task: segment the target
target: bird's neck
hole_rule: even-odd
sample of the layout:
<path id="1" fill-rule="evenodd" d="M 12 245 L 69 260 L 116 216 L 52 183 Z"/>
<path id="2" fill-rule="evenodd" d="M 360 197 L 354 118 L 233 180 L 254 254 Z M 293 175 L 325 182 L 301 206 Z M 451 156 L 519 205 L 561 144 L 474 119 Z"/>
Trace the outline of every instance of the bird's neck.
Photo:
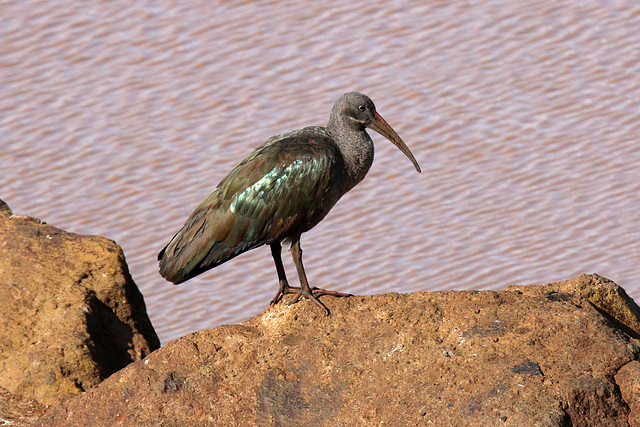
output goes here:
<path id="1" fill-rule="evenodd" d="M 349 187 L 347 191 L 364 179 L 373 162 L 374 154 L 374 148 L 372 140 L 364 129 L 357 129 L 344 123 L 340 124 L 334 120 L 330 120 L 326 129 L 338 147 L 344 160 L 349 182 Z"/>

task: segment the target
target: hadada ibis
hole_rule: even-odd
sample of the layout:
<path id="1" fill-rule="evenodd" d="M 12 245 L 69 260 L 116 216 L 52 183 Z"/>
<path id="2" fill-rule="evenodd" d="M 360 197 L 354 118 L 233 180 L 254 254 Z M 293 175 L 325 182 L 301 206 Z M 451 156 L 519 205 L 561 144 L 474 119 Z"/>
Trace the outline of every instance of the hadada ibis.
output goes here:
<path id="1" fill-rule="evenodd" d="M 328 314 L 330 310 L 317 298 L 323 295 L 350 296 L 347 294 L 309 286 L 303 265 L 300 237 L 323 219 L 340 198 L 364 178 L 371 166 L 374 156 L 374 145 L 365 128 L 375 130 L 397 146 L 411 161 L 419 173 L 421 168 L 407 146 L 392 128 L 377 112 L 371 99 L 362 93 L 350 92 L 340 97 L 334 104 L 327 127 L 308 127 L 271 137 L 231 171 L 189 217 L 183 227 L 159 253 L 160 274 L 169 281 L 179 284 L 250 250 L 266 244 L 270 246 L 279 281 L 279 289 L 271 303 L 278 303 L 285 294 L 295 294 L 294 303 L 303 297 L 311 300 Z M 281 257 L 281 242 L 291 242 L 291 251 L 300 281 L 300 288 L 288 284 Z"/>

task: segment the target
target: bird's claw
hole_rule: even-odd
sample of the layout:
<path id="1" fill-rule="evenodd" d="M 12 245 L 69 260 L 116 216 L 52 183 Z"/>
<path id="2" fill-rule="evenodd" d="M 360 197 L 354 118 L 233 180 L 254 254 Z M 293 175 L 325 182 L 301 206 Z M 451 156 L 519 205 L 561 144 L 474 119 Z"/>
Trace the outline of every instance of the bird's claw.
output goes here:
<path id="1" fill-rule="evenodd" d="M 272 305 L 280 301 L 285 294 L 295 294 L 295 298 L 287 305 L 291 305 L 296 303 L 303 297 L 312 301 L 324 311 L 326 315 L 330 315 L 330 310 L 317 298 L 324 295 L 329 295 L 337 297 L 345 297 L 354 296 L 351 294 L 338 292 L 336 291 L 327 290 L 314 287 L 307 290 L 300 287 L 285 286 L 283 289 L 279 290 L 275 297 L 271 302 Z"/>

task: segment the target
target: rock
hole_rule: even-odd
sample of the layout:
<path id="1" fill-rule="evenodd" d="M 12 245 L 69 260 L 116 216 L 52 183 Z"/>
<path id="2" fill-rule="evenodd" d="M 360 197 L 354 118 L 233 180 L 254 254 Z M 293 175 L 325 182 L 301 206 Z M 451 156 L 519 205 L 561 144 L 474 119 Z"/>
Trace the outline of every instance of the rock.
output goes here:
<path id="1" fill-rule="evenodd" d="M 308 426 L 364 425 L 434 425 L 455 426 L 488 425 L 523 426 L 627 426 L 629 421 L 638 419 L 638 341 L 628 335 L 638 336 L 638 308 L 618 286 L 596 275 L 584 275 L 570 281 L 540 286 L 512 287 L 504 291 L 462 291 L 373 295 L 327 300 L 333 313 L 328 318 L 306 300 L 291 306 L 279 303 L 240 325 L 222 326 L 184 336 L 118 372 L 97 386 L 43 415 L 38 426 L 128 425 L 285 425 Z M 609 313 L 610 307 L 627 314 Z"/>
<path id="2" fill-rule="evenodd" d="M 628 296 L 624 290 L 613 282 L 597 275 L 588 275 L 584 274 L 572 280 L 544 285 L 530 285 L 525 287 L 515 286 L 506 287 L 506 290 L 519 292 L 524 295 L 537 295 L 543 293 L 550 299 L 561 299 L 575 294 L 586 300 L 604 316 L 627 334 L 634 338 L 640 338 L 640 310 L 634 301 Z"/>
<path id="3" fill-rule="evenodd" d="M 40 404 L 34 400 L 16 396 L 1 387 L 0 388 L 0 425 L 21 425 L 34 422 L 46 411 L 46 406 Z"/>
<path id="4" fill-rule="evenodd" d="M 636 360 L 624 365 L 615 376 L 615 381 L 619 386 L 623 400 L 629 404 L 630 412 L 629 425 L 633 427 L 640 426 L 640 363 Z"/>
<path id="5" fill-rule="evenodd" d="M 6 217 L 12 215 L 12 212 L 8 205 L 4 201 L 0 199 L 0 217 Z"/>
<path id="6" fill-rule="evenodd" d="M 66 232 L 32 218 L 12 215 L 5 203 L 0 201 L 0 294 L 2 298 L 0 311 L 0 419 L 13 423 L 28 420 L 42 413 L 49 405 L 56 404 L 95 385 L 133 361 L 141 359 L 159 347 L 159 341 L 147 315 L 143 297 L 130 276 L 121 248 L 111 240 L 94 236 L 83 236 Z"/>

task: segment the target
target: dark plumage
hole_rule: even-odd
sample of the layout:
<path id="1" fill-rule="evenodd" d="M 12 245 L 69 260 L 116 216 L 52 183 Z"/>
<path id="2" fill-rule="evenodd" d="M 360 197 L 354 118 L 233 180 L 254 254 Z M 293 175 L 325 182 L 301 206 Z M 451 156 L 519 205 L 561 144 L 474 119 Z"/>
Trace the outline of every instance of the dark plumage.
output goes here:
<path id="1" fill-rule="evenodd" d="M 294 302 L 302 296 L 312 300 L 329 314 L 328 310 L 316 297 L 323 295 L 346 296 L 342 293 L 309 287 L 304 270 L 300 245 L 300 236 L 320 222 L 340 198 L 364 178 L 372 163 L 374 154 L 373 143 L 364 128 L 368 127 L 383 135 L 398 147 L 413 163 L 419 173 L 420 167 L 408 148 L 397 134 L 376 111 L 373 103 L 366 95 L 356 92 L 348 92 L 338 99 L 333 108 L 327 127 L 309 127 L 272 137 L 241 162 L 195 210 L 182 228 L 159 254 L 160 275 L 178 285 L 247 251 L 266 244 L 270 245 L 279 279 L 279 289 L 271 304 L 277 303 L 284 294 L 292 293 L 297 295 Z M 281 241 L 291 241 L 292 256 L 301 282 L 300 288 L 288 285 L 281 257 Z"/>

